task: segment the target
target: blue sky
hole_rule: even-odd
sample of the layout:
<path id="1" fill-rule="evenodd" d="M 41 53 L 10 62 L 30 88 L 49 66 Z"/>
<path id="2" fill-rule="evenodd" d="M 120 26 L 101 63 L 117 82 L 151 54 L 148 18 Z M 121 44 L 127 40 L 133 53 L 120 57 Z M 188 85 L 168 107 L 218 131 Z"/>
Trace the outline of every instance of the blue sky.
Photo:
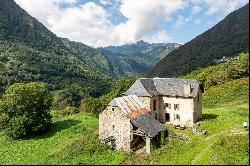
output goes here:
<path id="1" fill-rule="evenodd" d="M 216 24 L 231 12 L 245 5 L 249 0 L 14 0 L 18 4 L 30 14 L 41 22 L 49 29 L 60 37 L 65 37 L 71 40 L 80 42 L 95 47 L 133 43 L 139 40 L 144 40 L 151 43 L 166 42 L 172 42 L 184 44 L 203 32 L 207 30 Z"/>

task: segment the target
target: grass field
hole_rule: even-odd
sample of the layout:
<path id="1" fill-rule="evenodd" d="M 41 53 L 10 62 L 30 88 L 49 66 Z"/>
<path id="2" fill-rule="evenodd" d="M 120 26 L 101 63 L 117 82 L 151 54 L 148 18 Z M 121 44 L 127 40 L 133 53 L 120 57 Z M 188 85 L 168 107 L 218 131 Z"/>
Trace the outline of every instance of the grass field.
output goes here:
<path id="1" fill-rule="evenodd" d="M 191 142 L 184 142 L 186 141 L 171 136 L 166 139 L 166 143 L 162 148 L 154 149 L 151 157 L 144 152 L 140 153 L 133 153 L 127 154 L 114 150 L 98 142 L 98 119 L 88 114 L 78 114 L 69 116 L 62 118 L 53 118 L 53 126 L 49 132 L 45 135 L 26 140 L 21 140 L 13 141 L 9 140 L 0 132 L 0 164 L 249 164 L 249 139 L 248 132 L 241 127 L 245 119 L 249 122 L 249 107 L 247 93 L 245 92 L 241 95 L 235 96 L 234 100 L 239 100 L 238 97 L 245 100 L 242 102 L 235 102 L 232 98 L 224 100 L 221 99 L 230 96 L 226 87 L 222 85 L 213 93 L 208 91 L 210 96 L 217 95 L 217 100 L 222 102 L 215 102 L 211 100 L 212 104 L 208 104 L 209 100 L 206 101 L 209 107 L 203 107 L 203 117 L 200 123 L 200 128 L 208 131 L 207 135 L 191 135 L 191 129 L 180 130 L 167 126 L 169 131 L 182 134 L 188 137 Z M 238 91 L 240 86 L 245 88 L 242 92 L 247 89 L 242 86 L 248 84 L 248 80 L 241 84 L 234 83 L 234 88 Z M 222 92 L 219 96 L 216 91 Z M 235 94 L 234 90 L 231 94 Z"/>

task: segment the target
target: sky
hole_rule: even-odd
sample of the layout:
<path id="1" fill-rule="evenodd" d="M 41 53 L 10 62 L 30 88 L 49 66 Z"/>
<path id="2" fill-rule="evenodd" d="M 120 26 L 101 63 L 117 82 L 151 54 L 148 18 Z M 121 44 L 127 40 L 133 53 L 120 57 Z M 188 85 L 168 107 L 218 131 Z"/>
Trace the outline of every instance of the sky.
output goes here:
<path id="1" fill-rule="evenodd" d="M 134 43 L 139 40 L 143 40 L 150 43 L 177 43 L 184 44 L 215 25 L 227 15 L 231 12 L 247 4 L 249 0 L 15 0 L 16 3 L 21 6 L 24 10 L 37 19 L 42 23 L 50 30 L 58 36 L 67 38 L 73 41 L 81 42 L 93 47 L 104 47 L 112 45 L 115 46 L 126 44 Z"/>

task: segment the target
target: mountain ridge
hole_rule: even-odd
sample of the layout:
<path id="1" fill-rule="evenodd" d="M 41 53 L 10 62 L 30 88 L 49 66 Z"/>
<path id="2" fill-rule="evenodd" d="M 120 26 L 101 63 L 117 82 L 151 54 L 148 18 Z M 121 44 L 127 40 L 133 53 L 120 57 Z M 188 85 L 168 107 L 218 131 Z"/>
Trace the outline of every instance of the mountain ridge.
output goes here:
<path id="1" fill-rule="evenodd" d="M 100 51 L 105 55 L 107 56 L 111 63 L 120 66 L 120 67 L 126 75 L 141 75 L 146 71 L 153 67 L 157 62 L 165 56 L 163 53 L 167 54 L 181 45 L 177 43 L 151 43 L 151 44 L 142 40 L 140 40 L 135 43 L 127 44 L 119 46 L 114 46 L 102 47 L 96 48 Z"/>
<path id="2" fill-rule="evenodd" d="M 0 11 L 0 66 L 2 70 L 0 70 L 0 92 L 4 91 L 5 88 L 10 85 L 17 82 L 25 82 L 38 81 L 47 83 L 51 89 L 61 89 L 76 84 L 81 87 L 82 93 L 89 95 L 91 92 L 93 96 L 101 94 L 105 89 L 109 87 L 107 84 L 108 76 L 89 65 L 84 59 L 84 58 L 67 48 L 60 38 L 50 31 L 42 24 L 38 20 L 31 16 L 14 2 L 14 0 L 1 0 Z M 99 87 L 103 85 L 105 88 Z"/>
<path id="3" fill-rule="evenodd" d="M 181 46 L 167 55 L 154 66 L 150 71 L 146 72 L 144 76 L 149 77 L 175 77 L 189 73 L 189 72 L 215 64 L 216 60 L 223 58 L 223 56 L 228 57 L 233 57 L 241 52 L 249 52 L 249 2 L 248 4 L 233 12 L 228 15 L 214 26 L 205 32 L 199 35 L 192 40 Z"/>

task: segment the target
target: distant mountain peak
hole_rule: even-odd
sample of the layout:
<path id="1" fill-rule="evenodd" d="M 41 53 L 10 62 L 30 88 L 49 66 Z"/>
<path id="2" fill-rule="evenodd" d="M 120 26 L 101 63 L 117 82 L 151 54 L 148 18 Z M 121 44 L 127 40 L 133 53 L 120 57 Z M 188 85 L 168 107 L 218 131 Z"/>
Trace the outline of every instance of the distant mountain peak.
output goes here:
<path id="1" fill-rule="evenodd" d="M 142 40 L 139 40 L 135 43 L 138 44 L 151 44 Z"/>

